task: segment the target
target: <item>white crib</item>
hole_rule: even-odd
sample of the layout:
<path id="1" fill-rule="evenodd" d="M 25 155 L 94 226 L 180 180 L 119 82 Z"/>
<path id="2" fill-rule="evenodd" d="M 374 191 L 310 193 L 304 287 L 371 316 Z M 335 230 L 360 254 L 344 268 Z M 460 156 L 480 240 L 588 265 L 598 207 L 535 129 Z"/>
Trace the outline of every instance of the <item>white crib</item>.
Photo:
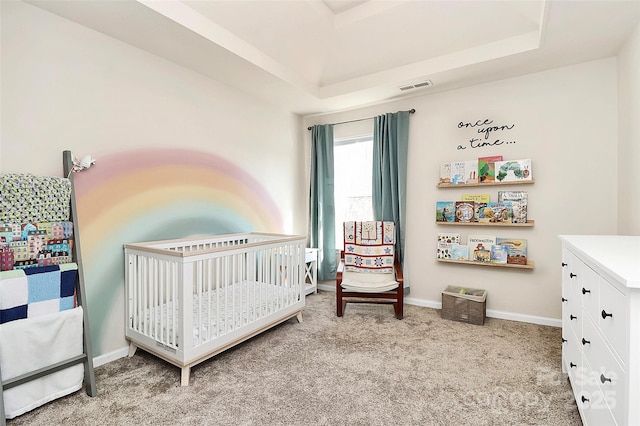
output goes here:
<path id="1" fill-rule="evenodd" d="M 301 321 L 301 313 L 305 304 L 304 287 L 305 237 L 271 234 L 246 233 L 131 244 L 125 244 L 126 292 L 126 337 L 130 342 L 129 356 L 134 356 L 137 346 L 181 368 L 181 386 L 188 386 L 191 367 L 267 329 L 295 316 Z"/>

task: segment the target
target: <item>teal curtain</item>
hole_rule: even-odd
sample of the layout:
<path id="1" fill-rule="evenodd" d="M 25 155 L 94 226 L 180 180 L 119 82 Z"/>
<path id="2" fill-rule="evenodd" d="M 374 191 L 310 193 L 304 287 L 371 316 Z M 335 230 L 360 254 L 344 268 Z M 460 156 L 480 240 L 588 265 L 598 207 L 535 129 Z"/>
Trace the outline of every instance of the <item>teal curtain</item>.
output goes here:
<path id="1" fill-rule="evenodd" d="M 317 125 L 312 127 L 312 141 L 309 216 L 309 241 L 310 247 L 318 248 L 318 280 L 326 280 L 335 279 L 336 273 L 335 214 L 334 189 L 334 152 L 333 125 Z"/>
<path id="2" fill-rule="evenodd" d="M 406 219 L 406 203 L 407 167 L 409 117 L 410 111 L 401 111 L 396 113 L 388 113 L 374 118 L 373 152 L 373 177 L 372 196 L 374 220 L 383 220 L 396 222 L 396 249 L 401 264 L 404 259 L 404 250 Z"/>

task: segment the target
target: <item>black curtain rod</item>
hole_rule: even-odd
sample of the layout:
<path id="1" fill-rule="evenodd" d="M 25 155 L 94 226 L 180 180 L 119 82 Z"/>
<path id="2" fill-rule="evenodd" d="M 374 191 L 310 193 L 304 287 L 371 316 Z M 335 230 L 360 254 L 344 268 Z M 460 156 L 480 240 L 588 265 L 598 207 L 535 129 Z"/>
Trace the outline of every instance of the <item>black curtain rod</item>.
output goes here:
<path id="1" fill-rule="evenodd" d="M 371 119 L 375 117 L 367 117 L 369 118 L 364 118 L 351 120 L 334 123 L 332 124 L 335 125 L 344 124 L 349 123 L 363 121 Z M 415 113 L 416 110 L 412 108 L 408 112 L 411 114 Z M 312 126 L 308 127 L 308 130 L 313 130 L 311 129 L 315 126 Z"/>

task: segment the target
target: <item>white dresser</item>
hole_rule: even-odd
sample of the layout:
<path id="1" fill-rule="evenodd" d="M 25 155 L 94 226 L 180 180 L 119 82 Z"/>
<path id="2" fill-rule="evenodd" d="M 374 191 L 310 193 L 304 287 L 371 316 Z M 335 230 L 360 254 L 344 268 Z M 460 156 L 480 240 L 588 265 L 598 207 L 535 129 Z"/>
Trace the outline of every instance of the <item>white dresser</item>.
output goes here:
<path id="1" fill-rule="evenodd" d="M 640 425 L 640 237 L 628 236 L 609 236 L 565 235 L 560 237 L 562 241 L 562 316 L 563 335 L 562 368 L 569 378 L 584 425 Z"/>

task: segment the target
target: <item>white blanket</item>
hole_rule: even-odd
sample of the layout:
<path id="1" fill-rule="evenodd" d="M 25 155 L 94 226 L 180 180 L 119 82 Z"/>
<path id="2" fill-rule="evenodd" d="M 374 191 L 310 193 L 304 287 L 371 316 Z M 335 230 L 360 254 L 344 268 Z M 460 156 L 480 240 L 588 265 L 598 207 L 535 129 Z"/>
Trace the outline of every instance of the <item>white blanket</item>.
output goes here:
<path id="1" fill-rule="evenodd" d="M 0 325 L 0 369 L 4 381 L 83 353 L 83 319 L 82 306 L 77 308 L 34 318 L 13 321 Z M 82 386 L 84 373 L 84 365 L 80 363 L 44 377 L 34 380 L 4 391 L 5 418 L 11 419 L 55 399 L 79 390 Z"/>

